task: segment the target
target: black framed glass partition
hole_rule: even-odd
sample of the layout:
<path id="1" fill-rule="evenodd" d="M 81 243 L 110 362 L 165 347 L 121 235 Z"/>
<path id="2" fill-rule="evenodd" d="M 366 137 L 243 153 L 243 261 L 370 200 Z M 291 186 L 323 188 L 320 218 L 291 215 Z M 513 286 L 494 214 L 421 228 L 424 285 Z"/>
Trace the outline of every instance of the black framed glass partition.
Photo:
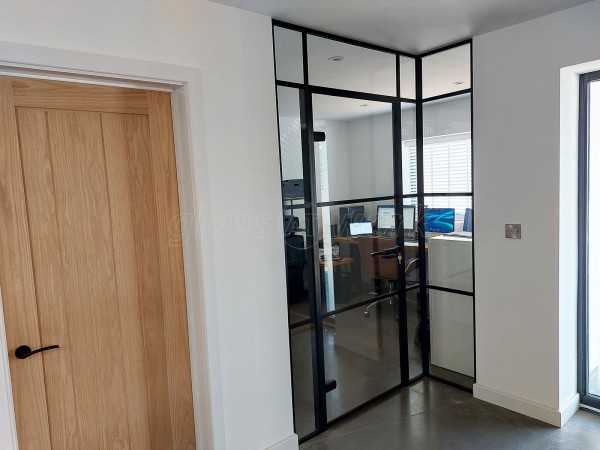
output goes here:
<path id="1" fill-rule="evenodd" d="M 376 400 L 427 375 L 469 390 L 474 379 L 473 284 L 471 126 L 471 66 L 470 41 L 423 55 L 412 55 L 276 21 L 273 26 L 278 106 L 290 338 L 295 427 L 302 443 L 328 426 Z"/>
<path id="2" fill-rule="evenodd" d="M 580 76 L 579 147 L 579 263 L 579 299 L 578 380 L 581 403 L 600 410 L 600 278 L 596 275 L 600 269 L 600 241 L 598 233 L 592 232 L 600 227 L 600 152 L 600 72 L 593 72 Z"/>

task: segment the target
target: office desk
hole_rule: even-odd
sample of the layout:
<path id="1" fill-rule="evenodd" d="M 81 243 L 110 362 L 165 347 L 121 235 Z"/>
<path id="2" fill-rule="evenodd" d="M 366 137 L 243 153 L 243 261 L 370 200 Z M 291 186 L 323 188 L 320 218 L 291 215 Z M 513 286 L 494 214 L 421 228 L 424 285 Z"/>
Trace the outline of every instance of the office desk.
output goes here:
<path id="1" fill-rule="evenodd" d="M 357 238 L 341 236 L 337 237 L 333 237 L 332 241 L 337 243 L 353 245 L 358 247 L 358 242 Z M 418 242 L 414 241 L 410 241 L 404 243 L 405 250 L 413 252 L 418 252 Z M 396 242 L 394 238 L 385 237 L 381 236 L 365 236 L 375 239 L 390 240 L 390 246 L 395 246 Z M 425 251 L 428 251 L 428 246 L 426 243 L 425 247 Z"/>
<path id="2" fill-rule="evenodd" d="M 337 244 L 343 244 L 352 245 L 351 249 L 352 257 L 358 261 L 360 260 L 360 254 L 358 251 L 358 239 L 353 237 L 345 236 L 339 236 L 330 239 Z M 419 243 L 416 241 L 409 241 L 404 243 L 404 253 L 410 253 L 412 258 L 413 253 L 415 254 L 419 252 Z M 396 246 L 396 239 L 382 236 L 369 236 L 374 238 L 379 239 L 386 241 L 390 241 L 390 248 Z M 425 244 L 425 252 L 429 252 L 429 245 Z M 360 266 L 357 264 L 354 265 L 357 266 L 357 270 L 360 270 Z"/>
<path id="3" fill-rule="evenodd" d="M 319 263 L 322 268 L 327 267 L 330 263 L 332 267 L 336 267 L 345 265 L 350 264 L 354 262 L 354 259 L 350 257 L 345 257 L 338 260 L 321 260 Z"/>

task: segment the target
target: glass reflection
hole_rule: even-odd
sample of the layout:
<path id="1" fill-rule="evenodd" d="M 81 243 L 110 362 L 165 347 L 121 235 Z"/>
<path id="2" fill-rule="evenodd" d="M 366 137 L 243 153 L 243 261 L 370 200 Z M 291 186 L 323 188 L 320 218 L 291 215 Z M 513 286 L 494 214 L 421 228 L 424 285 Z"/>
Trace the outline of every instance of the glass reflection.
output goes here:
<path id="1" fill-rule="evenodd" d="M 315 413 L 312 358 L 312 343 L 314 331 L 314 325 L 305 325 L 307 326 L 297 328 L 290 330 L 290 336 L 293 390 L 294 402 L 295 426 L 296 432 L 300 438 L 309 434 L 315 430 Z"/>
<path id="2" fill-rule="evenodd" d="M 311 35 L 307 35 L 307 45 L 309 69 L 309 84 L 314 85 L 370 93 L 393 96 L 397 95 L 396 88 L 396 56 L 390 53 L 373 50 L 362 47 Z"/>
<path id="3" fill-rule="evenodd" d="M 395 218 L 393 200 L 379 202 L 323 207 L 318 208 L 321 293 L 324 311 L 331 311 L 375 297 L 396 291 L 399 267 L 397 257 L 388 258 L 370 254 L 396 247 L 396 226 L 402 222 L 400 217 Z M 407 233 L 413 234 L 412 228 Z"/>
<path id="4" fill-rule="evenodd" d="M 327 393 L 327 418 L 331 420 L 378 395 L 400 384 L 398 313 L 396 298 L 377 303 L 366 316 L 364 308 L 354 309 L 324 320 L 324 349 L 326 380 L 336 380 L 337 388 Z"/>
<path id="5" fill-rule="evenodd" d="M 299 32 L 279 27 L 274 27 L 274 41 L 275 51 L 276 73 L 278 80 L 300 83 L 304 83 L 303 64 L 302 34 Z"/>
<path id="6" fill-rule="evenodd" d="M 400 59 L 400 72 L 401 94 L 401 98 L 412 99 L 416 99 L 416 86 L 415 59 L 401 56 Z"/>
<path id="7" fill-rule="evenodd" d="M 468 89 L 471 87 L 471 65 L 470 44 L 466 44 L 455 48 L 433 54 L 422 59 L 423 85 L 423 99 Z"/>
<path id="8" fill-rule="evenodd" d="M 473 297 L 461 295 L 431 289 L 428 291 L 429 303 L 431 351 L 430 356 L 430 373 L 455 383 L 471 388 L 474 381 L 474 339 L 473 316 Z"/>
<path id="9" fill-rule="evenodd" d="M 314 129 L 325 133 L 325 141 L 317 142 L 315 146 L 317 201 L 322 202 L 336 201 L 357 198 L 366 198 L 394 195 L 393 163 L 392 118 L 391 104 L 386 103 L 319 95 L 313 95 Z"/>
<path id="10" fill-rule="evenodd" d="M 424 193 L 469 193 L 472 189 L 472 145 L 471 122 L 471 95 L 464 95 L 443 100 L 425 103 L 423 110 L 424 133 L 423 148 L 423 165 Z"/>

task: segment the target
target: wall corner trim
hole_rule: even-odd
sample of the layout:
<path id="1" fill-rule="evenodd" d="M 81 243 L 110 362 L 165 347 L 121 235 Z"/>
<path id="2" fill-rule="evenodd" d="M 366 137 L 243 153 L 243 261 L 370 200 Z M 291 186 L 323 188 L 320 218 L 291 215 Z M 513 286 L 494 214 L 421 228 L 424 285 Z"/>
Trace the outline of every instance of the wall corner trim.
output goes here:
<path id="1" fill-rule="evenodd" d="M 292 434 L 292 435 L 277 443 L 271 446 L 266 448 L 265 450 L 298 450 L 299 446 L 298 441 L 298 437 L 296 434 Z"/>
<path id="2" fill-rule="evenodd" d="M 562 409 L 556 410 L 540 404 L 506 393 L 491 388 L 477 383 L 473 387 L 473 394 L 475 398 L 482 400 L 541 421 L 557 427 L 562 427 L 579 408 L 579 394 L 575 394 Z"/>

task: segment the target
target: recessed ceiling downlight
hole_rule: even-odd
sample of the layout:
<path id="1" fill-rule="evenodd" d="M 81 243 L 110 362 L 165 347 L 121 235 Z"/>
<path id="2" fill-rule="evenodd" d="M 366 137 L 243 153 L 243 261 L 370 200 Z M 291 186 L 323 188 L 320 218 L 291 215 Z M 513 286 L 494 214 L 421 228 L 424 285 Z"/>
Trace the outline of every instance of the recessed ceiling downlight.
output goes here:
<path id="1" fill-rule="evenodd" d="M 457 81 L 453 82 L 453 85 L 461 85 L 465 84 L 465 81 Z"/>
<path id="2" fill-rule="evenodd" d="M 328 60 L 334 62 L 340 62 L 344 60 L 344 57 L 342 56 L 331 56 L 333 57 L 329 57 Z"/>
<path id="3" fill-rule="evenodd" d="M 368 104 L 361 104 L 358 106 L 363 107 L 368 107 Z"/>

